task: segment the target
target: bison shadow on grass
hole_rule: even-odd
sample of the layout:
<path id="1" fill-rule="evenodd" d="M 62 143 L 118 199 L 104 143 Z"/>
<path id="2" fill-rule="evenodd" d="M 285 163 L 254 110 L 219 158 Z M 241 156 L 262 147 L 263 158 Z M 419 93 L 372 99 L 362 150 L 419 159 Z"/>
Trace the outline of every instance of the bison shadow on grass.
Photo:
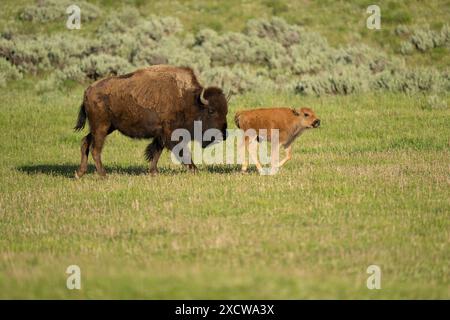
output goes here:
<path id="1" fill-rule="evenodd" d="M 52 176 L 61 176 L 73 179 L 74 173 L 78 166 L 74 164 L 37 164 L 35 165 L 30 165 L 20 166 L 16 168 L 19 172 L 22 172 L 31 175 L 45 174 Z M 138 176 L 148 174 L 148 167 L 144 166 L 122 166 L 114 165 L 105 167 L 113 174 Z M 203 170 L 205 172 L 219 174 L 228 174 L 241 172 L 239 166 L 235 165 L 212 165 L 210 166 L 205 166 Z M 159 174 L 166 175 L 186 173 L 192 174 L 181 167 L 173 168 L 166 168 L 162 167 Z M 88 172 L 95 172 L 95 165 L 88 165 Z"/>

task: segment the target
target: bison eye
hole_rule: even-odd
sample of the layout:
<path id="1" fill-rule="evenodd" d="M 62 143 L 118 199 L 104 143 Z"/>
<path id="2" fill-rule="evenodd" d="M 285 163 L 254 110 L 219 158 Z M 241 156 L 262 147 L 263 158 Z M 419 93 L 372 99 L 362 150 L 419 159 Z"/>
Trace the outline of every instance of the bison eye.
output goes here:
<path id="1" fill-rule="evenodd" d="M 214 110 L 210 108 L 209 107 L 208 112 L 210 114 L 212 114 L 216 111 Z"/>
<path id="2" fill-rule="evenodd" d="M 307 113 L 303 114 L 306 116 L 304 117 L 309 117 L 309 114 Z"/>

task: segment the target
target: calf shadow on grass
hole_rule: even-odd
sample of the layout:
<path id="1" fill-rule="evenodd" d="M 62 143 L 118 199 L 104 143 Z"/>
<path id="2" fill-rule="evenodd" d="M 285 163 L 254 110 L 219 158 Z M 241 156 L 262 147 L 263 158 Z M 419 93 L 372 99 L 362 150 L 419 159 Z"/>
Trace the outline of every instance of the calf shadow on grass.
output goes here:
<path id="1" fill-rule="evenodd" d="M 205 171 L 210 173 L 221 174 L 230 174 L 241 173 L 241 165 L 233 165 L 229 164 L 231 165 L 205 165 L 200 167 L 199 170 L 201 171 Z M 255 166 L 250 166 L 248 169 L 248 173 L 256 173 L 257 171 Z"/>
<path id="2" fill-rule="evenodd" d="M 70 178 L 74 178 L 74 174 L 79 166 L 74 164 L 38 164 L 34 165 L 26 165 L 15 168 L 20 172 L 30 175 L 44 174 L 54 176 L 60 176 Z M 131 175 L 133 176 L 146 175 L 148 174 L 148 167 L 144 166 L 122 166 L 115 165 L 111 166 L 104 166 L 108 174 Z M 216 174 L 231 174 L 240 172 L 240 166 L 234 165 L 212 165 L 208 166 L 204 165 L 199 167 L 199 172 L 206 172 Z M 158 168 L 161 175 L 173 175 L 185 173 L 188 171 L 180 165 L 175 168 L 161 167 Z M 88 170 L 86 174 L 91 174 L 95 173 L 95 166 L 91 164 L 88 166 Z"/>

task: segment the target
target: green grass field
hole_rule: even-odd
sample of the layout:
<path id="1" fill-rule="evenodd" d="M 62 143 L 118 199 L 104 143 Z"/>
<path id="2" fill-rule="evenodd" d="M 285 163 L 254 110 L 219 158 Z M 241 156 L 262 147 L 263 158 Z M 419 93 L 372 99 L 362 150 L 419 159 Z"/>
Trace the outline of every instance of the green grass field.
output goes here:
<path id="1" fill-rule="evenodd" d="M 449 298 L 449 212 L 450 110 L 425 108 L 423 98 L 400 95 L 374 95 L 339 97 L 309 98 L 254 93 L 236 97 L 231 103 L 229 117 L 230 125 L 234 110 L 259 106 L 282 105 L 310 105 L 322 119 L 322 128 L 305 133 L 294 143 L 294 158 L 276 176 L 261 176 L 254 171 L 248 175 L 240 175 L 238 166 L 202 166 L 197 176 L 172 163 L 166 150 L 160 163 L 162 173 L 156 177 L 146 175 L 147 165 L 142 155 L 147 142 L 131 140 L 116 133 L 110 135 L 102 157 L 110 176 L 104 180 L 95 175 L 92 164 L 88 175 L 79 180 L 73 179 L 73 173 L 79 162 L 79 144 L 82 134 L 72 132 L 83 87 L 40 95 L 30 89 L 29 79 L 17 84 L 1 90 L 0 137 L 0 298 L 285 298 L 289 299 L 306 298 Z M 81 267 L 82 289 L 70 291 L 66 287 L 66 268 L 73 263 Z M 367 266 L 380 265 L 382 272 L 382 290 L 370 290 L 366 288 Z"/>
<path id="2" fill-rule="evenodd" d="M 232 97 L 228 118 L 229 127 L 234 128 L 233 116 L 236 110 L 274 106 L 310 106 L 321 119 L 321 128 L 307 132 L 294 143 L 293 159 L 275 176 L 260 176 L 252 166 L 248 175 L 241 174 L 239 165 L 201 166 L 196 176 L 171 161 L 169 153 L 165 150 L 159 164 L 160 174 L 155 177 L 147 175 L 148 165 L 144 159 L 144 150 L 149 141 L 130 140 L 116 132 L 109 136 L 102 156 L 108 175 L 105 180 L 97 176 L 91 159 L 88 173 L 80 180 L 73 179 L 80 160 L 80 140 L 86 134 L 72 131 L 87 82 L 82 84 L 67 79 L 61 87 L 40 88 L 41 82 L 71 63 L 63 60 L 62 65 L 52 65 L 33 74 L 26 66 L 21 80 L 6 79 L 0 74 L 0 299 L 105 299 L 109 298 L 164 299 L 322 299 L 450 299 L 450 94 L 444 91 L 408 95 L 382 92 L 339 96 L 304 96 L 274 92 L 252 92 Z M 97 29 L 117 11 L 129 6 L 135 7 L 141 16 L 150 19 L 151 15 L 177 17 L 184 26 L 182 36 L 210 27 L 219 33 L 243 31 L 249 19 L 279 17 L 324 36 L 335 49 L 365 44 L 375 51 L 402 59 L 408 68 L 433 68 L 449 75 L 450 47 L 445 46 L 402 54 L 400 49 L 407 36 L 394 32 L 399 25 L 440 30 L 450 19 L 450 0 L 408 1 L 380 0 L 382 29 L 377 31 L 366 29 L 367 8 L 373 1 L 295 0 L 180 0 L 176 1 L 110 0 L 88 0 L 100 9 L 99 18 L 82 24 L 82 30 L 68 31 L 63 20 L 40 23 L 21 20 L 19 14 L 32 0 L 3 0 L 0 6 L 0 41 L 11 31 L 14 37 L 75 33 L 88 39 L 98 39 Z M 70 264 L 81 267 L 81 290 L 67 290 L 65 270 Z M 382 273 L 380 290 L 369 290 L 366 285 L 369 265 L 379 265 Z M 23 40 L 24 52 L 33 54 Z"/>

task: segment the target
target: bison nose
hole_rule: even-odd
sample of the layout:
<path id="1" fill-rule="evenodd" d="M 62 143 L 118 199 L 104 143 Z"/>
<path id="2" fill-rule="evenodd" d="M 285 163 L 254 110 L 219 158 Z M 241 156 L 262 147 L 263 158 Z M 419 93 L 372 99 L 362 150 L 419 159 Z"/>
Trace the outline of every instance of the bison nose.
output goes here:
<path id="1" fill-rule="evenodd" d="M 227 124 L 226 123 L 222 129 L 222 132 L 223 140 L 226 140 L 228 136 L 227 128 Z"/>
<path id="2" fill-rule="evenodd" d="M 226 129 L 222 131 L 223 140 L 226 140 L 228 136 L 228 133 Z"/>
<path id="3" fill-rule="evenodd" d="M 321 120 L 317 119 L 313 122 L 313 127 L 316 128 L 320 126 L 320 121 Z"/>

